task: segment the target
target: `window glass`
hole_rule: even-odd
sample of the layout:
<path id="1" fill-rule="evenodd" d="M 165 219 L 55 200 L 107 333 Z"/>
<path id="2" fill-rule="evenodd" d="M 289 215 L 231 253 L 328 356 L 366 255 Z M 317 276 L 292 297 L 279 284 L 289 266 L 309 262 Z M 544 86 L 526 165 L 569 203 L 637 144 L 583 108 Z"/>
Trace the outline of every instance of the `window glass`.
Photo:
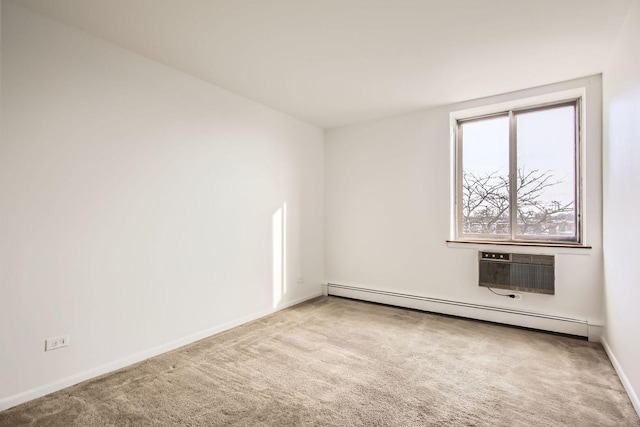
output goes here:
<path id="1" fill-rule="evenodd" d="M 577 101 L 516 111 L 506 111 L 498 115 L 466 119 L 458 122 L 458 142 L 457 227 L 459 237 L 488 240 L 539 241 L 556 241 L 579 242 L 577 177 L 579 169 L 577 162 Z"/>
<path id="2" fill-rule="evenodd" d="M 575 177 L 575 131 L 574 106 L 558 107 L 517 114 L 517 157 L 518 161 L 517 176 L 517 235 L 526 238 L 533 237 L 541 239 L 575 239 L 576 234 Z"/>
<path id="3" fill-rule="evenodd" d="M 462 160 L 464 167 L 462 171 L 462 221 L 464 234 L 489 235 L 509 235 L 509 198 L 508 185 L 509 163 L 509 116 L 504 116 L 486 119 L 470 121 L 462 124 L 462 132 L 464 143 L 462 151 Z"/>

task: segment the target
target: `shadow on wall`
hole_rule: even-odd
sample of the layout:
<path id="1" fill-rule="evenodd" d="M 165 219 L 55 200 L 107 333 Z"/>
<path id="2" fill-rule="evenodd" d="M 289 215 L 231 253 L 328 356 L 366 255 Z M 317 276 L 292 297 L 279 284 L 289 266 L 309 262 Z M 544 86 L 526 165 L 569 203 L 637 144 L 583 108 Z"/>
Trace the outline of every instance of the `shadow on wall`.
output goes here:
<path id="1" fill-rule="evenodd" d="M 275 310 L 287 292 L 286 267 L 287 251 L 286 242 L 287 206 L 285 201 L 281 207 L 277 209 L 272 218 L 273 270 L 273 301 L 272 305 Z"/>

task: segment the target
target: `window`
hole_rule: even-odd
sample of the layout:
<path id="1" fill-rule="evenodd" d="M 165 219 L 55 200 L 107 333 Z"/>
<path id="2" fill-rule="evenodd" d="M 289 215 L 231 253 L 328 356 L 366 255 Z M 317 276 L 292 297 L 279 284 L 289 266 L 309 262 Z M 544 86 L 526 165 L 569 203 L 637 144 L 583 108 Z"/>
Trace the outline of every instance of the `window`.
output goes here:
<path id="1" fill-rule="evenodd" d="M 580 243 L 581 236 L 580 229 L 579 100 L 505 111 L 494 114 L 456 120 L 457 175 L 456 190 L 456 226 L 458 239 L 490 241 Z"/>

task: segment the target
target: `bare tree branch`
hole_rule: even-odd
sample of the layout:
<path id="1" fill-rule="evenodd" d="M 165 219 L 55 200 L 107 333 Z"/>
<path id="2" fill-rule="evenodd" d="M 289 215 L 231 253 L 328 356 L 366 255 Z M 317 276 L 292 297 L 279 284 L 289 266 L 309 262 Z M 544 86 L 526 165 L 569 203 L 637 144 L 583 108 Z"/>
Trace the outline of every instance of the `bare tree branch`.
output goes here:
<path id="1" fill-rule="evenodd" d="M 466 233 L 494 234 L 509 234 L 510 223 L 509 212 L 510 207 L 509 184 L 509 177 L 501 174 L 497 171 L 479 174 L 463 172 L 462 193 L 463 228 Z M 521 167 L 517 171 L 516 184 L 517 191 L 516 210 L 518 228 L 517 234 L 530 234 L 541 235 L 558 233 L 559 224 L 564 224 L 569 220 L 573 221 L 574 203 L 554 200 L 550 201 L 543 201 L 543 197 L 548 189 L 563 182 L 555 179 L 550 170 L 542 172 L 537 169 L 527 171 Z"/>

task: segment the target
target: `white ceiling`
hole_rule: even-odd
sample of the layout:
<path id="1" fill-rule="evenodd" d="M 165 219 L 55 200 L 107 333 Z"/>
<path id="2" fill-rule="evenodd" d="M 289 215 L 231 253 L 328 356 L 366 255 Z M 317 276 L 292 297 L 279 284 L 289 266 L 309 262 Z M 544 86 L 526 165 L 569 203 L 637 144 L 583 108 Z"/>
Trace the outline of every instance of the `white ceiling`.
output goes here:
<path id="1" fill-rule="evenodd" d="M 574 78 L 601 72 L 631 0 L 15 0 L 15 2 L 152 59 L 319 126 L 333 127 Z"/>

